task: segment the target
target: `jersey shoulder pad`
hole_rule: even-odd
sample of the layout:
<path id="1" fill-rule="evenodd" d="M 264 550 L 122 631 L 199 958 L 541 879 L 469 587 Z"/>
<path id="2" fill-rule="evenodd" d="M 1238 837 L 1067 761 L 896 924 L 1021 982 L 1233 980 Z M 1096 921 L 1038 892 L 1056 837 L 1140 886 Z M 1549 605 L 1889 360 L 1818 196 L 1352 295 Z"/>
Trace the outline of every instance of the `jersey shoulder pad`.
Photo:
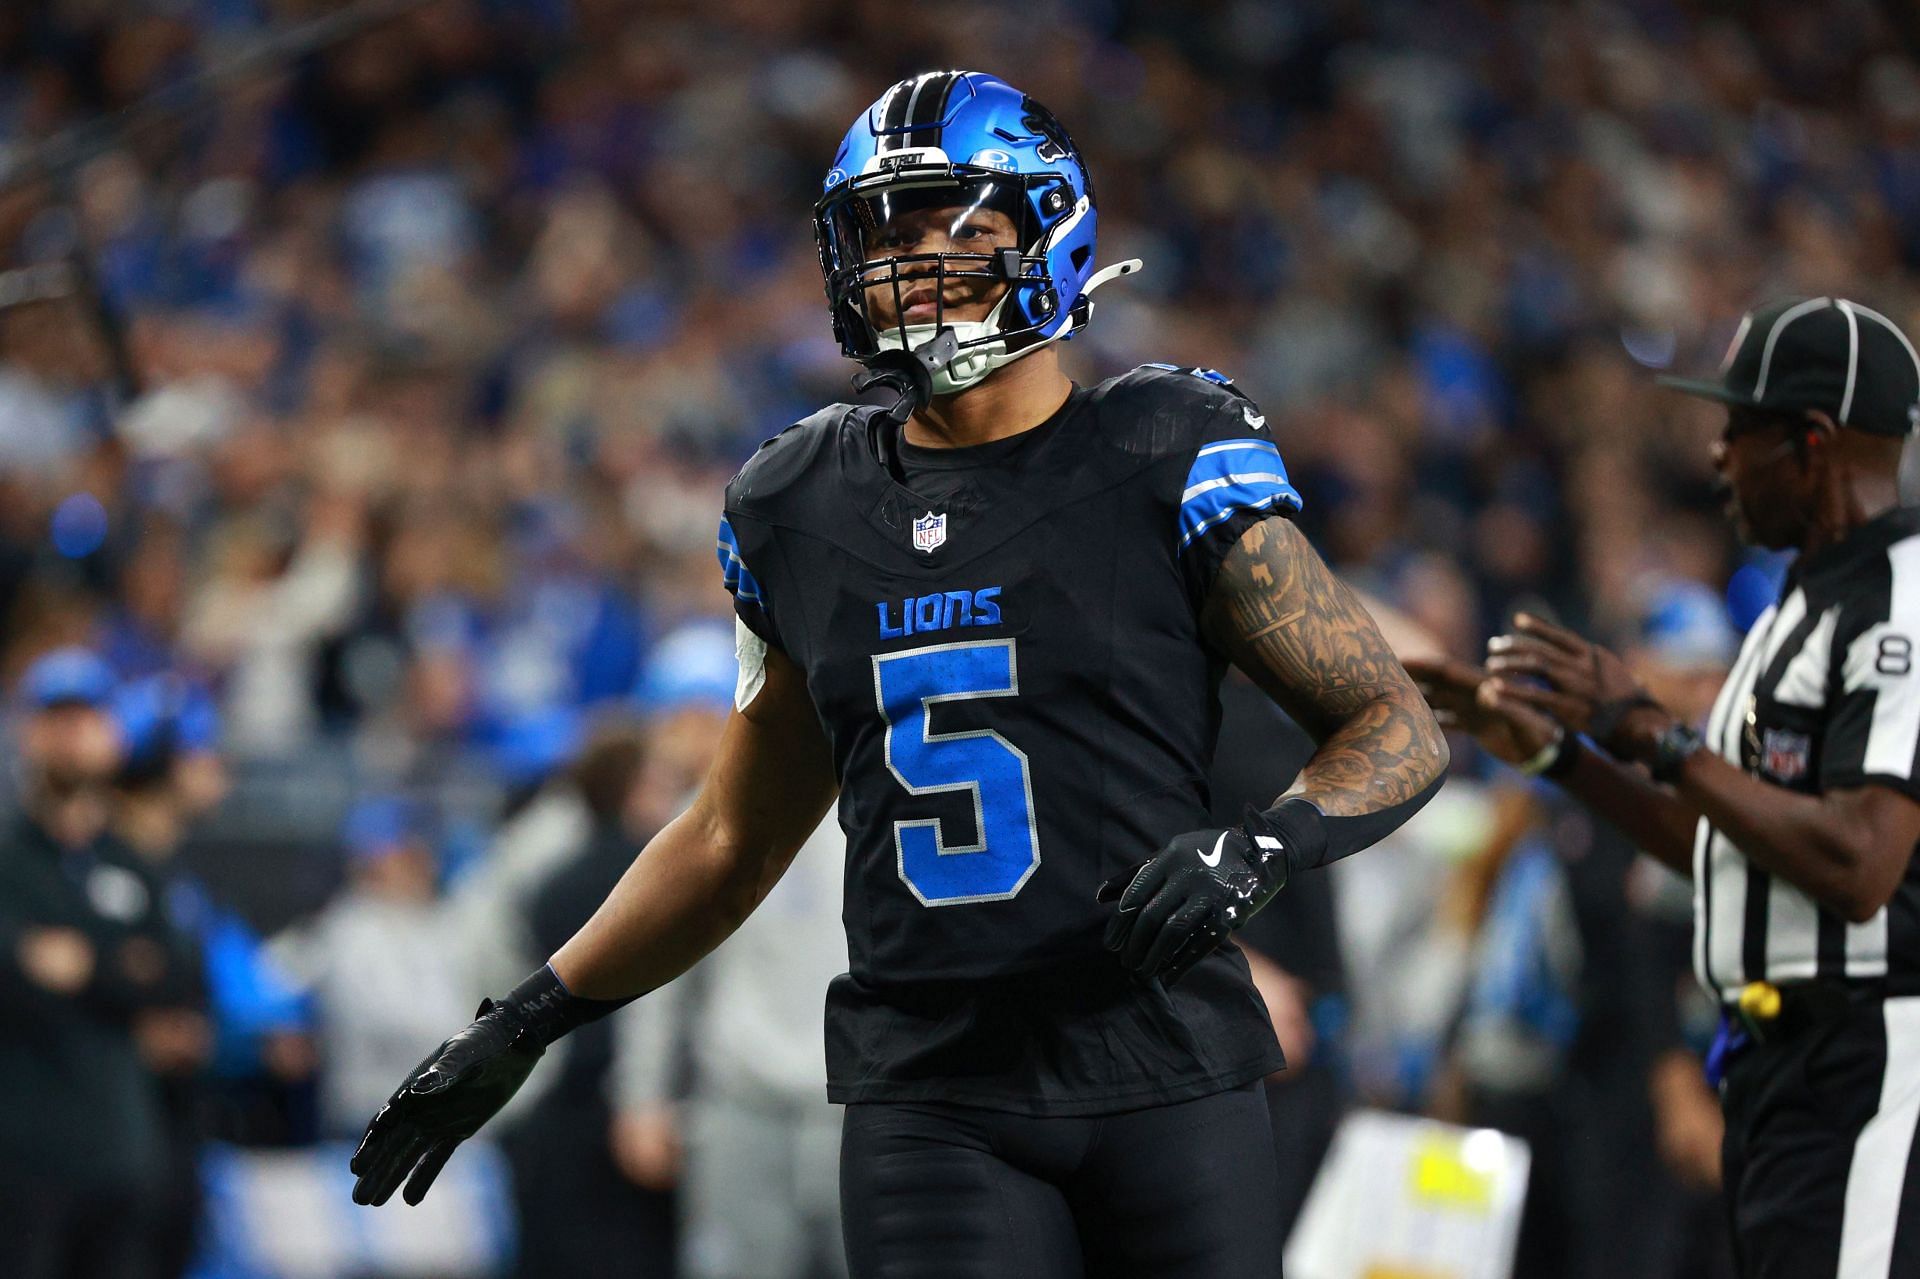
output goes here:
<path id="1" fill-rule="evenodd" d="M 1250 399 L 1227 376 L 1215 370 L 1153 363 L 1145 364 L 1096 387 L 1102 437 L 1129 453 L 1157 459 L 1192 452 L 1203 444 L 1218 439 L 1264 435 L 1266 420 Z"/>
<path id="2" fill-rule="evenodd" d="M 767 511 L 799 486 L 803 480 L 835 455 L 845 433 L 863 431 L 856 405 L 836 404 L 817 411 L 763 442 L 727 485 L 725 499 L 727 509 L 748 512 Z"/>
<path id="3" fill-rule="evenodd" d="M 1249 524 L 1276 514 L 1298 513 L 1303 499 L 1291 483 L 1279 449 L 1259 408 L 1226 377 L 1216 371 L 1149 363 L 1105 385 L 1099 433 L 1147 461 L 1176 511 L 1171 530 L 1195 602 L 1204 598 L 1221 558 Z"/>
<path id="4" fill-rule="evenodd" d="M 1163 362 L 1148 362 L 1136 367 L 1125 377 L 1180 375 L 1195 378 L 1213 385 L 1238 392 L 1237 384 L 1231 376 L 1215 369 L 1204 367 L 1192 367 Z"/>

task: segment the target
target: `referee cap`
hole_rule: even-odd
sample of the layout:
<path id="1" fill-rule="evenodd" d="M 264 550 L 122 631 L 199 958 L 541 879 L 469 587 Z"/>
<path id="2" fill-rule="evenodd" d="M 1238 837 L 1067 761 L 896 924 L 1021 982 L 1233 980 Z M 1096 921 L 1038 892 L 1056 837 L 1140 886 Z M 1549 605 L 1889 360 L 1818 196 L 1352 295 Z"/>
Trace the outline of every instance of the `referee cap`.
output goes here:
<path id="1" fill-rule="evenodd" d="M 1740 323 L 1716 381 L 1661 377 L 1660 384 L 1691 394 L 1771 412 L 1813 409 L 1828 414 L 1840 425 L 1876 435 L 1907 436 L 1920 426 L 1920 354 L 1892 319 L 1863 305 L 1839 297 L 1784 300 L 1748 313 Z"/>

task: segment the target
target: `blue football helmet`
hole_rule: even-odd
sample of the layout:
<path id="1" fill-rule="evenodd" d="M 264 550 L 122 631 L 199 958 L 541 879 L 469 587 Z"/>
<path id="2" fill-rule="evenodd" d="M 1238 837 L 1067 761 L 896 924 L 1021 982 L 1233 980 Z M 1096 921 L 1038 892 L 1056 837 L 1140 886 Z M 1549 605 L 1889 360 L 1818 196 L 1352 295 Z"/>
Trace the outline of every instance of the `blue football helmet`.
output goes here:
<path id="1" fill-rule="evenodd" d="M 936 70 L 896 83 L 853 125 L 842 142 L 815 210 L 815 230 L 835 334 L 845 355 L 865 363 L 886 350 L 918 350 L 946 328 L 954 330 L 959 350 L 932 379 L 935 394 L 951 394 L 977 383 L 995 369 L 1084 327 L 1091 315 L 1091 291 L 1108 280 L 1140 269 L 1137 259 L 1094 270 L 1096 212 L 1092 181 L 1067 132 L 1046 108 L 995 76 L 977 72 Z M 984 208 L 1000 212 L 1015 223 L 1017 246 L 972 252 L 899 252 L 906 236 L 887 234 L 896 217 L 928 210 L 957 210 L 951 244 L 967 215 Z M 1007 288 L 984 320 L 963 321 L 946 318 L 948 280 L 1004 281 Z M 907 323 L 903 296 L 930 280 L 934 312 L 929 323 Z M 891 290 L 896 323 L 880 326 L 870 314 L 869 300 L 882 289 Z"/>

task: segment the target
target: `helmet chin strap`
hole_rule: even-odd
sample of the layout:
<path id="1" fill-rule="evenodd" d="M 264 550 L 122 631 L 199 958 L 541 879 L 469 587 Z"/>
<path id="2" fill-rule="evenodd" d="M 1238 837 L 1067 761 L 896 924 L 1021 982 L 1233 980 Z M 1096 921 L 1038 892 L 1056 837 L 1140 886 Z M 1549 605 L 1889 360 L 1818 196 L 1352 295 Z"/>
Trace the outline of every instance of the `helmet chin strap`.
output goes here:
<path id="1" fill-rule="evenodd" d="M 876 338 L 882 356 L 888 352 L 911 352 L 930 373 L 930 395 L 950 395 L 968 389 L 997 369 L 1063 338 L 1087 324 L 1093 309 L 1091 294 L 1103 284 L 1137 272 L 1144 266 L 1140 259 L 1128 259 L 1108 266 L 1095 273 L 1081 291 L 1081 299 L 1057 333 L 1010 353 L 1003 340 L 985 341 L 999 330 L 1002 311 L 1013 293 L 1009 288 L 982 321 L 949 321 L 944 325 L 920 324 L 891 327 Z M 953 334 L 954 343 L 941 360 L 933 345 L 944 332 Z M 877 367 L 878 356 L 868 361 L 869 367 Z"/>
<path id="2" fill-rule="evenodd" d="M 891 436 L 913 413 L 926 406 L 933 393 L 934 372 L 950 363 L 957 349 L 957 338 L 951 328 L 942 328 L 930 340 L 911 350 L 894 347 L 881 351 L 866 361 L 866 367 L 852 379 L 852 387 L 858 395 L 877 389 L 894 391 L 895 400 L 869 423 L 869 432 L 877 454 L 890 470 L 894 469 L 891 453 Z"/>

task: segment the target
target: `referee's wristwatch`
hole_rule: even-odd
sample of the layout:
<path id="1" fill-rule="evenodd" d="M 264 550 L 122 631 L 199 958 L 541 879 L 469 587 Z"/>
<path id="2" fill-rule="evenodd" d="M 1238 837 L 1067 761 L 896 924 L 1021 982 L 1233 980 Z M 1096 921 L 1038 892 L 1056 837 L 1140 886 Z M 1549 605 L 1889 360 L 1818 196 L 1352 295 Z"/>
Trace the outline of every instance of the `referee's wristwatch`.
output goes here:
<path id="1" fill-rule="evenodd" d="M 1649 765 L 1652 776 L 1657 781 L 1668 784 L 1675 784 L 1686 762 L 1705 745 L 1699 733 L 1684 723 L 1676 721 L 1664 730 L 1656 740 Z"/>

